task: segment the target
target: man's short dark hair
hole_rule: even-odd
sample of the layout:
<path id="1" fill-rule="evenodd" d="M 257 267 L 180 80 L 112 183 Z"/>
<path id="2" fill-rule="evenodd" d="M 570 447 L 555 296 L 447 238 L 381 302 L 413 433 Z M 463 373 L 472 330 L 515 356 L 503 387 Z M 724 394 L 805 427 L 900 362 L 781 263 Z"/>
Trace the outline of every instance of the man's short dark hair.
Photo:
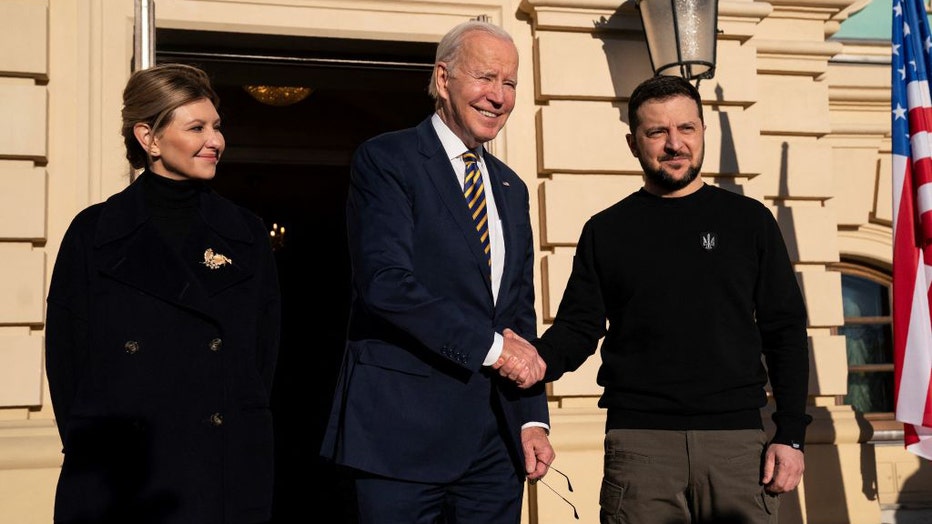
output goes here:
<path id="1" fill-rule="evenodd" d="M 664 100 L 678 96 L 686 96 L 694 100 L 697 106 L 700 121 L 704 123 L 701 97 L 696 87 L 681 77 L 668 75 L 657 75 L 644 81 L 633 90 L 628 103 L 628 121 L 631 132 L 635 131 L 639 124 L 637 109 L 646 102 L 653 100 Z"/>

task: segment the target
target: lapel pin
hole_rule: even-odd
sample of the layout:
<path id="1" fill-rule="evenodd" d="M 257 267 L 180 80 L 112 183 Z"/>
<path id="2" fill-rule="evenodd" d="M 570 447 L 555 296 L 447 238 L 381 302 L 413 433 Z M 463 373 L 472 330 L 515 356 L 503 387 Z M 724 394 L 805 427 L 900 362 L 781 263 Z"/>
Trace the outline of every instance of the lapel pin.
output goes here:
<path id="1" fill-rule="evenodd" d="M 503 181 L 502 184 L 503 186 L 510 187 L 510 183 L 506 181 Z"/>
<path id="2" fill-rule="evenodd" d="M 232 260 L 224 255 L 214 252 L 212 248 L 208 248 L 204 253 L 204 259 L 202 263 L 212 270 L 217 269 L 227 264 L 232 264 Z"/>

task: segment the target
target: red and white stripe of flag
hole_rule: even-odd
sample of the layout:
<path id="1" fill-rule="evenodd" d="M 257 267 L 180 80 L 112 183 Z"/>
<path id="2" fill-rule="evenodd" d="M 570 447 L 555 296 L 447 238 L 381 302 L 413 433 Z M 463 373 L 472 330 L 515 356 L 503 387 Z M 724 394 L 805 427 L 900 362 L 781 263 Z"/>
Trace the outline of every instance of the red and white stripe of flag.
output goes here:
<path id="1" fill-rule="evenodd" d="M 896 154 L 893 158 L 894 240 L 893 267 L 894 356 L 896 407 L 896 419 L 904 423 L 906 447 L 912 452 L 927 459 L 932 459 L 932 341 L 932 316 L 930 312 L 930 284 L 932 280 L 932 162 L 932 107 L 928 81 L 912 81 L 907 84 L 908 116 L 912 159 Z"/>

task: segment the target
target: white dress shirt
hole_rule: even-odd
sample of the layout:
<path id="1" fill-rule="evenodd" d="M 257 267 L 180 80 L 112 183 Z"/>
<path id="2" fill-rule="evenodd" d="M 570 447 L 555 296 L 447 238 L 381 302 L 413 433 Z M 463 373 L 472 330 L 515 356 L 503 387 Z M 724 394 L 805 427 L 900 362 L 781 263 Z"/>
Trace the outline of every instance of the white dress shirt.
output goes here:
<path id="1" fill-rule="evenodd" d="M 491 287 L 494 304 L 497 300 L 505 258 L 505 248 L 502 225 L 498 214 L 490 179 L 484 159 L 484 152 L 480 147 L 477 153 L 479 168 L 481 173 L 486 200 L 491 260 Z M 460 188 L 464 188 L 465 176 L 465 163 L 462 158 L 462 154 L 469 151 L 461 139 L 454 134 L 435 112 L 431 121 L 456 175 Z M 502 334 L 494 333 L 493 344 L 483 364 L 487 366 L 495 362 L 502 352 L 503 341 Z"/>

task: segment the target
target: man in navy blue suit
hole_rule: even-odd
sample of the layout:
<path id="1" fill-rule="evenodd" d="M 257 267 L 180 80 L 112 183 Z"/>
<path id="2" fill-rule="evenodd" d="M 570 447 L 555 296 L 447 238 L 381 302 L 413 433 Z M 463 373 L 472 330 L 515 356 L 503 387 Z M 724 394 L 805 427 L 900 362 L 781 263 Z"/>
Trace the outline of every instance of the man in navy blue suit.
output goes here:
<path id="1" fill-rule="evenodd" d="M 364 143 L 354 154 L 347 208 L 347 225 L 353 276 L 352 303 L 344 360 L 321 455 L 353 470 L 360 523 L 457 524 L 520 523 L 524 479 L 541 479 L 555 455 L 548 438 L 549 418 L 542 378 L 547 367 L 526 339 L 536 337 L 533 277 L 534 258 L 527 186 L 514 172 L 482 147 L 498 135 L 515 105 L 518 52 L 508 32 L 486 22 L 470 21 L 453 28 L 440 42 L 429 91 L 436 102 L 436 112 L 414 128 L 383 134 Z"/>

